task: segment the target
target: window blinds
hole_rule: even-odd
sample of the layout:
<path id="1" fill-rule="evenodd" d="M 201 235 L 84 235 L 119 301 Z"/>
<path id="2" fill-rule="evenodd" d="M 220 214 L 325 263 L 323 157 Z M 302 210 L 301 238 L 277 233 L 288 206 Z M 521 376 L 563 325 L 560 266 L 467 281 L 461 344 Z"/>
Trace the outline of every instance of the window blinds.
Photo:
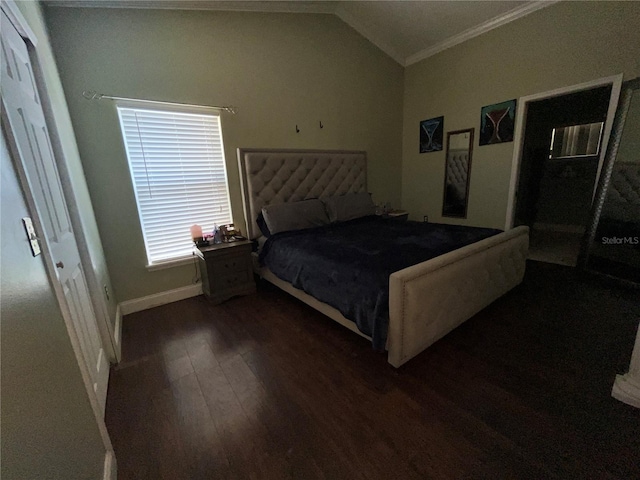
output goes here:
<path id="1" fill-rule="evenodd" d="M 215 224 L 231 223 L 231 215 L 219 114 L 211 113 L 206 114 L 117 106 L 136 197 L 149 265 L 153 265 L 191 255 L 193 246 L 189 227 L 194 224 L 200 224 L 205 232 L 212 232 Z"/>

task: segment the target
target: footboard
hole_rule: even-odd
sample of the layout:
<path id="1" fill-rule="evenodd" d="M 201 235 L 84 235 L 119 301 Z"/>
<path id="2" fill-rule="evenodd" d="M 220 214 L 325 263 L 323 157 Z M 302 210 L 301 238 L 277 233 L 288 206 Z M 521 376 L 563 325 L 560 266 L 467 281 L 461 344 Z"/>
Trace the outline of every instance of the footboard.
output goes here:
<path id="1" fill-rule="evenodd" d="M 522 226 L 394 273 L 390 277 L 389 329 L 387 342 L 389 363 L 396 367 L 402 365 L 521 282 L 524 275 L 529 239 L 529 228 Z"/>

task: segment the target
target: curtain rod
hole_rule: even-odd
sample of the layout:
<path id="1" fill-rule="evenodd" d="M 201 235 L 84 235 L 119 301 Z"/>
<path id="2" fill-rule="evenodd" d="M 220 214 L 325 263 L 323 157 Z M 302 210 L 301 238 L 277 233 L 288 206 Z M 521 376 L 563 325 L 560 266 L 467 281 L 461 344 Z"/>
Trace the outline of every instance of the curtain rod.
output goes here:
<path id="1" fill-rule="evenodd" d="M 207 106 L 190 104 L 171 102 L 149 100 L 145 100 L 123 97 L 114 96 L 98 93 L 95 91 L 83 91 L 82 95 L 85 99 L 90 100 L 110 99 L 113 100 L 138 101 L 163 105 L 177 106 L 198 107 L 218 108 L 226 112 L 233 114 L 237 114 L 237 107 L 231 106 Z"/>

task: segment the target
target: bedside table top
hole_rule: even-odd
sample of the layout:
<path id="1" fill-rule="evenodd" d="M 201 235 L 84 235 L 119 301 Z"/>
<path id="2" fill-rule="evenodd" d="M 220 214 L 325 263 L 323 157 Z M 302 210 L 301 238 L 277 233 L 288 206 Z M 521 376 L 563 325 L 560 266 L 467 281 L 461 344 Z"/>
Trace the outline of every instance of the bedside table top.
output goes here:
<path id="1" fill-rule="evenodd" d="M 407 220 L 408 218 L 408 211 L 400 210 L 391 210 L 386 213 L 382 213 L 376 215 L 380 218 L 388 220 Z"/>
<path id="2" fill-rule="evenodd" d="M 211 245 L 205 246 L 199 247 L 201 246 L 193 245 L 203 254 L 211 253 L 215 252 L 219 252 L 241 246 L 252 246 L 252 240 L 239 240 L 232 242 L 225 243 L 227 242 Z"/>
<path id="3" fill-rule="evenodd" d="M 402 210 L 391 210 L 383 214 L 383 216 L 392 217 L 397 217 L 401 216 L 408 215 L 408 211 Z"/>

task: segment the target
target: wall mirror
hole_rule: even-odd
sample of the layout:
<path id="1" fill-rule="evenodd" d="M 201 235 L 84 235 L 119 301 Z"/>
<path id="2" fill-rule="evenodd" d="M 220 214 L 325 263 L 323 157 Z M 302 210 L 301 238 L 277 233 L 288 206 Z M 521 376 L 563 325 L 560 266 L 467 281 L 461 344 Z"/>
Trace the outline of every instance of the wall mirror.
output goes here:
<path id="1" fill-rule="evenodd" d="M 469 129 L 449 132 L 447 136 L 447 149 L 445 171 L 444 194 L 442 216 L 451 217 L 466 218 L 467 214 L 468 196 L 474 133 L 474 129 Z"/>
<path id="2" fill-rule="evenodd" d="M 640 283 L 640 77 L 624 83 L 601 176 L 595 198 L 591 224 L 588 232 L 586 249 L 587 253 L 583 264 L 587 269 L 632 282 Z"/>

